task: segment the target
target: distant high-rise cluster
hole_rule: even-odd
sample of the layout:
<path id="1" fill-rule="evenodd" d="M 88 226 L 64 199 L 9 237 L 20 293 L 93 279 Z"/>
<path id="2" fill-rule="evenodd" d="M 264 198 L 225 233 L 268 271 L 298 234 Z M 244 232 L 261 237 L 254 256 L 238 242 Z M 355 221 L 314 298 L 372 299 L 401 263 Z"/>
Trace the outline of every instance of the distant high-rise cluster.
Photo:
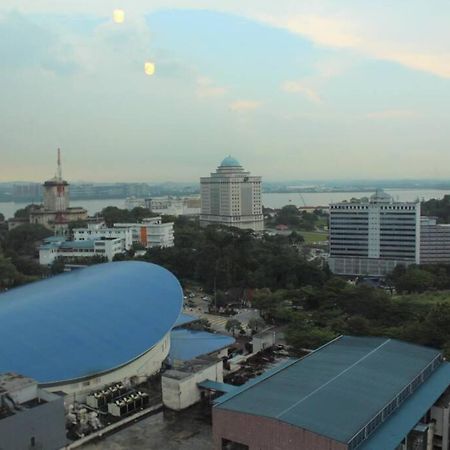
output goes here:
<path id="1" fill-rule="evenodd" d="M 264 229 L 261 194 L 261 176 L 251 176 L 234 157 L 228 156 L 222 162 L 215 172 L 208 177 L 201 177 L 201 206 L 200 225 L 205 226 L 212 224 L 218 224 L 245 229 L 260 231 Z"/>

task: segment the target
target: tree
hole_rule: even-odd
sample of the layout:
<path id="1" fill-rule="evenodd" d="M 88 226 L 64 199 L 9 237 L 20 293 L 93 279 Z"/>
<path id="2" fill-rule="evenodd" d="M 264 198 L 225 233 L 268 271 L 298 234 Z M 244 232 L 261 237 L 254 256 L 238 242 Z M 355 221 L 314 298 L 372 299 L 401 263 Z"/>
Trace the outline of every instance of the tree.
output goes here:
<path id="1" fill-rule="evenodd" d="M 225 327 L 225 328 L 228 332 L 232 332 L 234 338 L 236 331 L 239 331 L 242 327 L 242 325 L 240 321 L 236 319 L 230 319 L 226 322 Z"/>
<path id="2" fill-rule="evenodd" d="M 24 224 L 12 229 L 8 234 L 5 240 L 5 250 L 11 251 L 20 254 L 33 255 L 36 250 L 37 244 L 43 239 L 52 235 L 52 232 L 40 224 Z"/>
<path id="3" fill-rule="evenodd" d="M 256 333 L 262 329 L 265 325 L 265 322 L 260 318 L 251 318 L 248 322 L 248 327 L 251 329 L 252 333 Z"/>

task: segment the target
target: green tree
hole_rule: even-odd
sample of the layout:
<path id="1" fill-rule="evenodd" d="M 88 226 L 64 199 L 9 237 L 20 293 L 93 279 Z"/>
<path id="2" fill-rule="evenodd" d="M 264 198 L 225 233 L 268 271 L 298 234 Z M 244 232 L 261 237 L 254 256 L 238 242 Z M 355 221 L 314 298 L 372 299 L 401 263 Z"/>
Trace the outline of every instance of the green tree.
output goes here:
<path id="1" fill-rule="evenodd" d="M 231 332 L 234 337 L 237 330 L 238 331 L 242 329 L 242 325 L 240 321 L 236 319 L 230 319 L 226 322 L 225 327 L 225 329 L 229 332 Z"/>

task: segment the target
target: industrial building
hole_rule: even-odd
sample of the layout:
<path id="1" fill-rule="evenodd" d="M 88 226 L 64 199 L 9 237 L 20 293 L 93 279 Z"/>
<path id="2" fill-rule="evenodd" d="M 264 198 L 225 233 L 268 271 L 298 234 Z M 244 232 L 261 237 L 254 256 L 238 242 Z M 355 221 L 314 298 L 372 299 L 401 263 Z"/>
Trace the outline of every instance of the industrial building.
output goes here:
<path id="1" fill-rule="evenodd" d="M 60 275 L 13 289 L 0 295 L 0 341 L 4 343 L 0 348 L 0 372 L 17 372 L 32 377 L 43 387 L 52 392 L 62 392 L 72 399 L 83 400 L 88 392 L 123 380 L 140 381 L 160 371 L 163 361 L 168 357 L 170 346 L 170 333 L 179 316 L 183 302 L 183 293 L 178 280 L 168 271 L 158 265 L 134 261 L 101 264 Z"/>
<path id="2" fill-rule="evenodd" d="M 34 449 L 57 450 L 63 448 L 66 444 L 65 419 L 64 401 L 62 397 L 51 393 L 39 387 L 36 381 L 15 373 L 0 374 L 0 450 L 27 450 Z"/>
<path id="3" fill-rule="evenodd" d="M 228 156 L 221 163 L 215 173 L 211 173 L 209 177 L 202 177 L 200 181 L 201 185 L 201 209 L 200 222 L 201 226 L 214 225 L 223 225 L 246 229 L 251 229 L 255 231 L 263 231 L 264 223 L 262 211 L 261 188 L 261 176 L 251 176 L 234 157 Z"/>
<path id="4" fill-rule="evenodd" d="M 444 361 L 440 351 L 387 338 L 342 336 L 322 347 L 300 360 L 291 360 L 219 398 L 213 409 L 214 449 L 257 450 L 405 450 L 409 449 L 432 450 L 437 449 L 448 450 L 450 364 Z"/>
<path id="5" fill-rule="evenodd" d="M 390 272 L 399 264 L 407 265 L 420 263 L 420 202 L 395 202 L 392 197 L 380 189 L 368 199 L 356 200 L 348 202 L 335 203 L 330 205 L 329 234 L 329 266 L 333 273 L 343 275 L 360 275 L 383 276 Z"/>

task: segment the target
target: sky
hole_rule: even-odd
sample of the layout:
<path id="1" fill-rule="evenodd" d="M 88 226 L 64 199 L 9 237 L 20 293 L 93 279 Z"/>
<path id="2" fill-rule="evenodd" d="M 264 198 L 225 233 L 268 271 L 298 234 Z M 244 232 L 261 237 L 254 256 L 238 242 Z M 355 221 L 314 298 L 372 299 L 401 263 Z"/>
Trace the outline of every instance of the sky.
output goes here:
<path id="1" fill-rule="evenodd" d="M 229 154 L 237 158 L 246 169 L 266 180 L 450 178 L 450 2 L 446 0 L 314 0 L 131 0 L 123 1 L 89 0 L 1 0 L 0 11 L 0 181 L 41 181 L 55 175 L 57 147 L 62 149 L 64 177 L 72 181 L 190 181 L 209 174 Z M 113 9 L 122 9 L 126 18 L 122 24 L 113 22 Z M 154 63 L 155 73 L 148 76 L 143 69 L 146 62 Z"/>

